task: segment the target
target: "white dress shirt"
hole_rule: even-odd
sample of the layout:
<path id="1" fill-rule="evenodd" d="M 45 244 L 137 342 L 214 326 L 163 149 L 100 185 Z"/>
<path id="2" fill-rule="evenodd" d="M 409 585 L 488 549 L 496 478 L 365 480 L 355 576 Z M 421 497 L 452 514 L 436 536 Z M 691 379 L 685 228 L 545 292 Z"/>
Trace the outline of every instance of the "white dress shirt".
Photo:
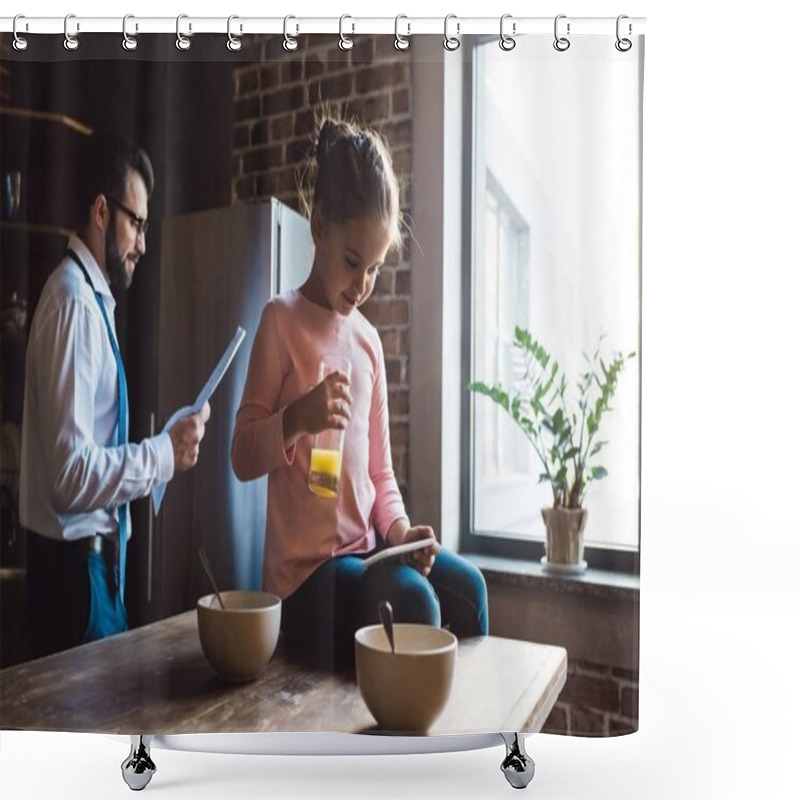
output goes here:
<path id="1" fill-rule="evenodd" d="M 118 403 L 118 377 L 115 356 L 97 299 L 78 265 L 67 255 L 47 280 L 34 315 L 27 347 L 20 480 L 20 515 L 23 526 L 52 539 L 76 540 L 96 533 L 118 532 L 118 507 L 149 494 L 155 485 L 173 478 L 175 456 L 167 432 L 135 444 L 117 445 Z M 115 301 L 102 272 L 85 244 L 74 235 L 68 245 L 80 258 L 95 288 L 100 293 L 115 337 L 114 313 Z M 127 531 L 131 535 L 130 516 Z"/>

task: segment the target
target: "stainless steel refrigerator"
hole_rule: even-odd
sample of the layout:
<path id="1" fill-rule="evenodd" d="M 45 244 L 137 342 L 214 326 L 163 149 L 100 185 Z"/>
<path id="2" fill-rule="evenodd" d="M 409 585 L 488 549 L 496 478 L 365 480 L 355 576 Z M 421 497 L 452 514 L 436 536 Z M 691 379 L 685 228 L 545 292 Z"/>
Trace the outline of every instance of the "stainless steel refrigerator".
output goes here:
<path id="1" fill-rule="evenodd" d="M 158 431 L 175 409 L 193 402 L 239 325 L 247 332 L 233 363 L 211 399 L 211 413 L 196 468 L 175 477 L 168 486 L 159 514 L 150 518 L 147 536 L 146 619 L 153 620 L 194 608 L 197 598 L 212 591 L 197 554 L 201 544 L 209 555 L 220 588 L 260 589 L 266 510 L 266 478 L 242 484 L 234 475 L 230 461 L 230 444 L 254 337 L 264 304 L 274 294 L 301 285 L 310 269 L 314 249 L 307 220 L 275 199 L 264 203 L 239 205 L 166 218 L 162 234 L 158 351 L 158 408 L 153 426 Z"/>

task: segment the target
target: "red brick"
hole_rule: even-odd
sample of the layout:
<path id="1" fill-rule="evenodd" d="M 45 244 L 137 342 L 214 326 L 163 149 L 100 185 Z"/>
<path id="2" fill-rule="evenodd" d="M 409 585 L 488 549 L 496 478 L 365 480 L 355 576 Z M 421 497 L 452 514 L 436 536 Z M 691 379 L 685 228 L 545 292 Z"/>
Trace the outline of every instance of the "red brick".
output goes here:
<path id="1" fill-rule="evenodd" d="M 621 692 L 620 707 L 621 714 L 634 720 L 638 720 L 639 710 L 639 694 L 638 687 L 623 687 Z"/>
<path id="2" fill-rule="evenodd" d="M 383 350 L 385 355 L 395 355 L 399 354 L 398 348 L 399 344 L 399 332 L 395 329 L 382 329 L 379 333 L 381 339 Z"/>
<path id="3" fill-rule="evenodd" d="M 245 120 L 258 118 L 261 112 L 261 104 L 257 95 L 234 101 L 234 122 L 241 122 Z"/>
<path id="4" fill-rule="evenodd" d="M 271 91 L 279 87 L 280 81 L 280 64 L 276 63 L 270 63 L 261 67 L 260 72 L 260 84 L 263 90 Z"/>
<path id="5" fill-rule="evenodd" d="M 284 154 L 282 145 L 275 145 L 273 146 L 253 149 L 245 153 L 243 157 L 243 172 L 247 173 L 264 171 L 274 167 L 284 164 Z"/>
<path id="6" fill-rule="evenodd" d="M 394 91 L 392 94 L 392 113 L 396 115 L 409 113 L 410 109 L 410 94 L 408 89 L 405 88 Z"/>
<path id="7" fill-rule="evenodd" d="M 412 132 L 410 120 L 404 120 L 399 122 L 390 124 L 385 127 L 383 132 L 387 139 L 392 149 L 402 146 L 410 147 L 411 143 L 411 136 Z"/>
<path id="8" fill-rule="evenodd" d="M 617 683 L 613 680 L 582 675 L 569 675 L 560 698 L 565 702 L 580 706 L 614 712 L 619 712 L 619 693 Z"/>
<path id="9" fill-rule="evenodd" d="M 296 139 L 286 144 L 286 162 L 290 164 L 298 164 L 304 161 L 310 155 L 310 151 L 312 146 L 308 139 Z"/>
<path id="10" fill-rule="evenodd" d="M 324 65 L 320 60 L 318 55 L 315 54 L 308 57 L 304 63 L 304 78 L 307 80 L 313 79 L 319 77 L 324 71 Z"/>
<path id="11" fill-rule="evenodd" d="M 281 79 L 283 84 L 294 83 L 303 79 L 303 64 L 301 60 L 295 56 L 292 60 L 285 62 L 281 65 Z"/>
<path id="12" fill-rule="evenodd" d="M 408 446 L 408 425 L 405 421 L 400 423 L 390 423 L 390 440 L 393 447 L 404 448 Z"/>
<path id="13" fill-rule="evenodd" d="M 271 172 L 266 173 L 262 173 L 256 176 L 256 196 L 259 198 L 265 198 L 274 195 L 276 191 L 276 182 L 275 175 Z"/>
<path id="14" fill-rule="evenodd" d="M 301 85 L 296 87 L 282 88 L 264 93 L 261 98 L 261 116 L 266 117 L 274 116 L 283 112 L 287 112 L 305 106 L 305 87 Z"/>
<path id="15" fill-rule="evenodd" d="M 406 65 L 401 63 L 383 64 L 359 71 L 356 76 L 356 91 L 360 94 L 394 87 L 408 80 L 408 70 Z"/>
<path id="16" fill-rule="evenodd" d="M 405 269 L 395 271 L 395 281 L 394 292 L 397 297 L 410 297 L 411 289 L 411 275 L 410 270 Z"/>
<path id="17" fill-rule="evenodd" d="M 287 167 L 280 170 L 278 180 L 278 192 L 289 194 L 297 192 L 297 170 L 293 167 Z"/>
<path id="18" fill-rule="evenodd" d="M 254 123 L 251 130 L 250 139 L 251 146 L 256 146 L 265 144 L 270 140 L 269 131 L 269 120 L 262 119 Z"/>
<path id="19" fill-rule="evenodd" d="M 231 161 L 231 173 L 232 177 L 237 177 L 241 176 L 242 172 L 242 160 L 238 155 L 234 155 Z"/>
<path id="20" fill-rule="evenodd" d="M 256 69 L 243 69 L 236 72 L 236 98 L 240 98 L 246 95 L 256 92 L 260 88 L 259 73 Z"/>
<path id="21" fill-rule="evenodd" d="M 402 378 L 402 361 L 398 358 L 386 358 L 385 362 L 387 383 L 389 385 L 396 385 L 400 383 Z"/>
<path id="22" fill-rule="evenodd" d="M 551 711 L 543 726 L 542 731 L 546 733 L 566 734 L 568 731 L 568 707 L 557 703 Z"/>
<path id="23" fill-rule="evenodd" d="M 315 119 L 314 112 L 309 110 L 298 111 L 295 115 L 294 134 L 306 137 L 311 142 L 311 136 L 315 128 Z"/>
<path id="24" fill-rule="evenodd" d="M 408 416 L 409 410 L 409 394 L 407 390 L 399 389 L 389 390 L 389 410 L 390 418 Z"/>
<path id="25" fill-rule="evenodd" d="M 394 293 L 394 272 L 390 269 L 382 268 L 377 278 L 374 291 L 375 296 L 381 297 L 390 296 Z"/>
<path id="26" fill-rule="evenodd" d="M 248 201 L 254 199 L 254 181 L 251 175 L 236 180 L 234 187 L 234 195 L 237 201 Z"/>
<path id="27" fill-rule="evenodd" d="M 408 302 L 405 300 L 399 300 L 384 298 L 376 298 L 372 297 L 365 305 L 363 310 L 370 322 L 377 327 L 391 326 L 401 324 L 407 324 L 408 320 Z"/>
<path id="28" fill-rule="evenodd" d="M 291 137 L 294 130 L 294 122 L 292 114 L 288 114 L 275 118 L 270 121 L 270 134 L 273 141 L 280 141 Z"/>
<path id="29" fill-rule="evenodd" d="M 570 709 L 570 735 L 602 736 L 607 734 L 604 715 L 602 713 L 589 709 L 573 705 Z"/>

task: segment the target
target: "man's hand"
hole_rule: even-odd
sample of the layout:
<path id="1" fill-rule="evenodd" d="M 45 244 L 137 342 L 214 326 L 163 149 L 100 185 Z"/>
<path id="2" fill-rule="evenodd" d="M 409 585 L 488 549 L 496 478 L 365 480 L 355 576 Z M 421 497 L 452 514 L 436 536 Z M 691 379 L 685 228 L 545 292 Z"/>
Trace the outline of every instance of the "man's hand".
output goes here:
<path id="1" fill-rule="evenodd" d="M 210 406 L 207 401 L 200 412 L 183 418 L 177 421 L 168 431 L 173 447 L 175 472 L 182 472 L 191 469 L 197 462 L 199 454 L 199 445 L 204 435 L 205 429 L 205 422 L 210 418 Z"/>

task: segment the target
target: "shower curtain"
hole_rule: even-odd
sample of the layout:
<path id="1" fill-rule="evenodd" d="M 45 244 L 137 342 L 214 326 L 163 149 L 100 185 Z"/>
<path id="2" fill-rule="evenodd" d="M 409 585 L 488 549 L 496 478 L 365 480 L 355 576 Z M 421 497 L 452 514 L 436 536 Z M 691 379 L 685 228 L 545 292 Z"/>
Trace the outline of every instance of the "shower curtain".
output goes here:
<path id="1" fill-rule="evenodd" d="M 283 34 L 202 34 L 177 24 L 177 34 L 139 34 L 94 33 L 42 36 L 30 35 L 25 50 L 3 33 L 0 162 L 2 177 L 2 566 L 0 726 L 24 729 L 111 732 L 385 731 L 351 663 L 329 670 L 296 660 L 280 632 L 275 653 L 247 683 L 226 682 L 201 636 L 198 603 L 217 602 L 197 550 L 206 550 L 220 591 L 270 592 L 287 604 L 296 584 L 271 581 L 281 550 L 270 545 L 267 477 L 243 481 L 231 462 L 231 443 L 248 373 L 273 356 L 285 375 L 290 351 L 274 328 L 258 340 L 264 304 L 291 296 L 298 304 L 321 248 L 302 204 L 318 139 L 315 121 L 326 113 L 381 136 L 399 184 L 401 247 L 379 255 L 373 293 L 356 313 L 369 342 L 385 424 L 364 437 L 370 448 L 379 434 L 391 463 L 392 515 L 433 529 L 440 547 L 474 569 L 485 591 L 486 629 L 455 636 L 457 657 L 441 712 L 428 730 L 450 734 L 516 729 L 609 737 L 638 729 L 638 669 L 641 314 L 641 175 L 644 36 L 625 36 L 626 25 L 581 37 L 556 19 L 554 35 L 519 35 L 511 20 L 498 34 L 465 34 L 454 18 L 436 35 L 403 35 L 355 33 L 345 20 L 340 34 L 303 34 L 287 19 Z M 128 288 L 96 285 L 113 323 L 90 334 L 98 349 L 83 355 L 96 382 L 105 381 L 105 420 L 88 424 L 95 445 L 147 460 L 172 443 L 161 431 L 176 408 L 193 402 L 240 324 L 247 336 L 214 394 L 196 465 L 170 480 L 158 515 L 146 489 L 131 497 L 108 490 L 101 470 L 97 502 L 81 506 L 85 492 L 54 498 L 53 456 L 36 445 L 44 408 L 66 408 L 74 383 L 42 380 L 60 344 L 52 314 L 67 316 L 52 278 L 70 250 L 85 262 L 118 246 L 106 233 L 92 240 L 79 192 L 86 184 L 81 153 L 102 131 L 123 137 L 148 153 L 154 178 L 151 196 L 107 197 L 91 211 L 130 231 L 135 268 Z M 41 558 L 42 539 L 50 552 L 107 565 L 99 580 L 122 589 L 127 630 L 55 650 L 46 663 L 36 651 L 35 603 L 55 608 L 68 602 L 59 587 L 32 600 L 30 558 Z M 353 503 L 364 513 L 362 536 L 338 529 L 324 558 L 312 536 L 293 573 L 302 581 L 330 559 L 383 548 L 388 526 L 369 496 L 321 500 L 309 492 L 303 503 Z M 129 688 L 117 707 L 110 684 L 74 683 L 76 670 L 119 670 Z M 432 584 L 433 601 L 446 632 L 449 586 Z M 381 625 L 376 603 L 363 615 L 363 625 Z M 52 439 L 68 452 L 72 435 L 58 428 Z M 96 263 L 86 279 L 110 279 L 104 263 Z M 367 269 L 361 243 L 346 257 Z M 348 205 L 351 187 L 339 186 L 336 204 Z M 296 445 L 308 464 L 310 435 Z M 253 355 L 256 340 L 278 350 Z M 347 317 L 321 302 L 312 310 Z M 128 522 L 126 546 L 119 545 L 119 526 Z M 82 387 L 98 403 L 102 388 Z"/>

